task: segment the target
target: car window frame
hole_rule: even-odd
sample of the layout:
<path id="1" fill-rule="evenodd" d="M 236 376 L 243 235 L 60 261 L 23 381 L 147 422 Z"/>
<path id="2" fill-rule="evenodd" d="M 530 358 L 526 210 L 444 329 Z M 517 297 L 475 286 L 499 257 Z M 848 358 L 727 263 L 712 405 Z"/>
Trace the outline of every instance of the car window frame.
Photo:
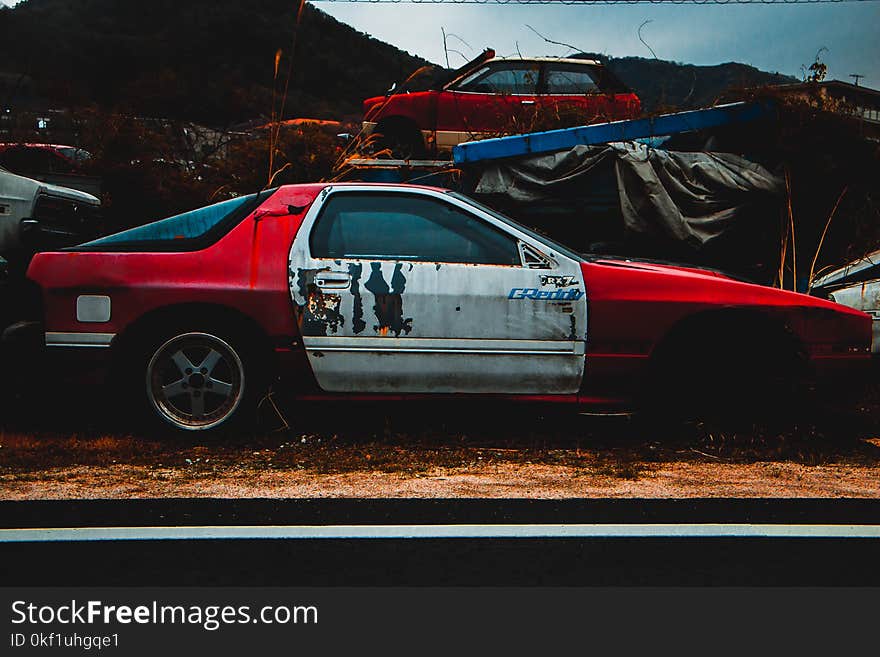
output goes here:
<path id="1" fill-rule="evenodd" d="M 316 260 L 363 262 L 404 262 L 416 264 L 436 264 L 498 267 L 527 268 L 524 258 L 521 239 L 509 231 L 475 212 L 469 204 L 451 203 L 445 195 L 421 194 L 414 190 L 366 189 L 353 189 L 341 188 L 323 198 L 308 229 L 306 241 L 309 257 Z M 458 260 L 428 260 L 397 254 L 393 256 L 368 255 L 346 256 L 318 256 L 314 254 L 313 242 L 317 228 L 329 205 L 333 195 L 346 194 L 370 194 L 403 197 L 426 198 L 464 213 L 499 235 L 510 240 L 519 259 L 519 263 L 477 263 Z"/>
<path id="2" fill-rule="evenodd" d="M 546 260 L 546 266 L 540 269 L 549 272 L 557 271 L 573 263 L 586 263 L 584 255 L 577 253 L 545 236 L 536 233 L 530 229 L 464 195 L 459 195 L 448 189 L 415 186 L 387 183 L 328 183 L 317 194 L 306 211 L 296 235 L 291 244 L 288 257 L 290 262 L 303 258 L 316 263 L 333 263 L 334 259 L 313 258 L 309 245 L 309 237 L 317 216 L 329 197 L 334 194 L 361 191 L 389 191 L 400 194 L 402 188 L 409 192 L 431 196 L 445 201 L 475 215 L 496 228 L 536 251 Z M 523 262 L 519 268 L 537 271 Z M 331 264 L 326 264 L 321 268 L 330 268 Z"/>
<path id="3" fill-rule="evenodd" d="M 604 91 L 601 85 L 601 80 L 597 79 L 598 66 L 593 64 L 564 62 L 544 62 L 542 69 L 540 81 L 541 95 L 561 97 L 589 97 L 603 95 L 608 95 L 608 92 Z M 553 66 L 560 67 L 569 66 L 573 68 L 583 68 L 595 86 L 595 91 L 587 93 L 555 93 L 550 91 L 548 81 L 550 70 Z"/>
<path id="4" fill-rule="evenodd" d="M 577 252 L 573 249 L 546 235 L 542 234 L 527 226 L 465 194 L 454 190 L 449 190 L 445 192 L 449 197 L 460 201 L 485 213 L 506 226 L 522 232 L 540 244 L 543 250 L 551 249 L 549 255 L 552 260 L 556 257 L 553 248 L 564 256 L 572 260 L 581 261 L 585 260 L 585 255 Z M 520 239 L 521 242 L 528 244 L 530 242 Z"/>
<path id="5" fill-rule="evenodd" d="M 486 67 L 491 69 L 484 74 L 491 74 L 493 66 L 500 67 L 505 64 L 525 64 L 534 66 L 537 70 L 538 76 L 535 85 L 535 90 L 531 93 L 507 93 L 463 90 L 459 88 L 459 85 L 466 80 L 480 73 L 480 70 L 468 74 L 450 83 L 444 90 L 450 92 L 462 94 L 467 94 L 487 96 L 516 97 L 535 97 L 540 95 L 544 68 L 544 62 L 528 60 L 505 60 L 501 59 L 487 62 L 480 69 Z"/>

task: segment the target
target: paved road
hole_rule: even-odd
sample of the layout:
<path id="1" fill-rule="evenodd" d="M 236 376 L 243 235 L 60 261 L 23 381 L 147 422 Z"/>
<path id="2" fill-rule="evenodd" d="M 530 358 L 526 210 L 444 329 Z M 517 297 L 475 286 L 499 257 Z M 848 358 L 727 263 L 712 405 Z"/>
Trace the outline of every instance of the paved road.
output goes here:
<path id="1" fill-rule="evenodd" d="M 0 530 L 28 528 L 136 528 L 169 527 L 212 528 L 247 527 L 257 536 L 260 528 L 398 527 L 405 525 L 432 527 L 495 526 L 544 527 L 589 526 L 595 528 L 590 536 L 547 538 L 266 538 L 0 542 L 1 577 L 7 586 L 64 585 L 282 585 L 286 586 L 515 585 L 585 586 L 608 585 L 752 585 L 880 586 L 880 539 L 872 537 L 880 524 L 880 501 L 864 500 L 254 500 L 166 499 L 162 500 L 0 502 Z M 777 535 L 789 525 L 812 528 L 795 538 L 782 536 L 730 536 L 729 527 L 775 527 Z M 619 527 L 666 527 L 656 535 L 623 536 Z M 698 535 L 670 537 L 668 527 L 683 524 L 703 528 Z M 604 535 L 596 527 L 618 527 Z M 719 536 L 705 536 L 717 525 Z"/>

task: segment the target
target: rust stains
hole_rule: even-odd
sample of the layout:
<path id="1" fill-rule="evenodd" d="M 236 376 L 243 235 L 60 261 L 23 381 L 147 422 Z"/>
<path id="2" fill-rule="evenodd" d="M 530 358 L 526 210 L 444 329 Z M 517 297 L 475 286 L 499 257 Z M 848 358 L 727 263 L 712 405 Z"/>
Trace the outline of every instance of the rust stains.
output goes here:
<path id="1" fill-rule="evenodd" d="M 395 264 L 390 286 L 385 280 L 381 270 L 381 263 L 374 261 L 371 265 L 371 274 L 364 287 L 374 295 L 375 303 L 373 307 L 377 322 L 373 327 L 378 336 L 386 336 L 393 332 L 395 337 L 399 337 L 401 333 L 408 334 L 412 331 L 412 318 L 403 318 L 403 296 L 406 284 L 406 279 L 402 272 L 402 263 Z"/>
<path id="2" fill-rule="evenodd" d="M 326 336 L 328 332 L 337 333 L 344 324 L 344 318 L 340 312 L 341 296 L 334 294 L 325 294 L 313 283 L 317 270 L 301 268 L 297 270 L 296 281 L 297 289 L 301 298 L 305 299 L 304 307 L 298 308 L 298 321 L 302 336 Z"/>
<path id="3" fill-rule="evenodd" d="M 306 307 L 305 316 L 312 322 L 322 325 L 323 329 L 322 335 L 326 335 L 328 330 L 333 333 L 337 333 L 339 329 L 344 323 L 344 319 L 339 310 L 341 302 L 341 296 L 333 294 L 326 294 L 315 288 L 310 293 Z"/>

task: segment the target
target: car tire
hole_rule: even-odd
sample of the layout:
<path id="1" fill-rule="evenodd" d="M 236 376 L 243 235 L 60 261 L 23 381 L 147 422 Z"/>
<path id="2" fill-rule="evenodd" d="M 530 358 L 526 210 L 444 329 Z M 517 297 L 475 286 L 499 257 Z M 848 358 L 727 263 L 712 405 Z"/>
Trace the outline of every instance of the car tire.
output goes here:
<path id="1" fill-rule="evenodd" d="M 416 127 L 408 128 L 396 125 L 378 129 L 375 134 L 373 150 L 379 153 L 385 152 L 386 157 L 403 160 L 418 159 L 425 157 L 426 150 L 421 133 Z"/>
<path id="2" fill-rule="evenodd" d="M 652 416 L 678 420 L 720 421 L 725 424 L 760 422 L 770 419 L 783 421 L 802 407 L 805 393 L 802 360 L 795 347 L 786 336 L 743 325 L 731 332 L 729 326 L 708 325 L 682 335 L 653 359 L 646 386 L 642 392 L 641 407 Z"/>
<path id="3" fill-rule="evenodd" d="M 199 326 L 168 331 L 144 344 L 140 351 L 132 382 L 147 416 L 154 427 L 178 434 L 205 435 L 227 435 L 233 430 L 246 428 L 248 421 L 253 421 L 257 404 L 267 388 L 257 355 L 247 347 L 248 341 L 242 337 L 221 331 L 214 327 Z"/>

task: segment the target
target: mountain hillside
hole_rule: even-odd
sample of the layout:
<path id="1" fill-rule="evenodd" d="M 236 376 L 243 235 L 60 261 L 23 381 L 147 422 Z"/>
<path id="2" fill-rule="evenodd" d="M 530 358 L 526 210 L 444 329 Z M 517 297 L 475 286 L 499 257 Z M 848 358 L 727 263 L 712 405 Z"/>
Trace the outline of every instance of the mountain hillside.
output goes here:
<path id="1" fill-rule="evenodd" d="M 799 81 L 792 77 L 763 71 L 747 65 L 733 62 L 710 66 L 699 66 L 639 57 L 603 58 L 603 62 L 639 94 L 645 111 L 652 111 L 668 107 L 692 108 L 712 105 L 727 89 L 790 83 Z"/>
<path id="2" fill-rule="evenodd" d="M 93 105 L 108 110 L 191 121 L 222 127 L 271 115 L 273 87 L 280 91 L 287 73 L 297 5 L 289 0 L 155 0 L 140 2 L 111 0 L 28 0 L 0 14 L 0 103 L 4 107 L 79 107 Z M 384 92 L 393 82 L 402 80 L 427 62 L 353 29 L 308 4 L 304 6 L 285 117 L 358 118 L 362 99 Z M 637 57 L 601 58 L 641 96 L 647 112 L 662 107 L 693 107 L 711 103 L 730 86 L 748 86 L 793 80 L 734 62 L 715 66 L 695 66 Z M 273 80 L 276 50 L 283 49 L 277 81 Z"/>
<path id="3" fill-rule="evenodd" d="M 286 78 L 298 3 L 285 0 L 150 0 L 143 2 L 110 0 L 27 0 L 12 9 L 0 10 L 0 102 L 16 105 L 16 76 L 25 75 L 32 81 L 34 95 L 56 106 L 77 106 L 94 102 L 100 106 L 147 115 L 187 119 L 222 126 L 271 114 L 275 51 L 282 49 L 277 86 L 280 91 Z M 361 99 L 381 92 L 427 62 L 359 32 L 306 4 L 297 43 L 290 94 L 286 110 L 287 115 L 332 117 L 360 113 Z"/>

